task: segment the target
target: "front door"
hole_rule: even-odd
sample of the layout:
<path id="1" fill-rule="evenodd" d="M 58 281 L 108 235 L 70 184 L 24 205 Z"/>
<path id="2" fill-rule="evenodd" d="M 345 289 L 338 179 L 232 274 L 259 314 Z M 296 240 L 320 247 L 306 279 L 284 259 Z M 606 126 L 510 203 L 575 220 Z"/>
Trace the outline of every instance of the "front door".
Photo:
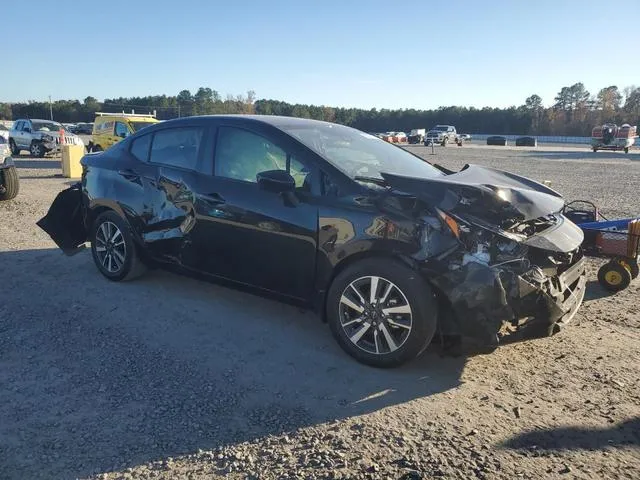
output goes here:
<path id="1" fill-rule="evenodd" d="M 214 176 L 201 176 L 197 188 L 196 217 L 193 244 L 200 267 L 215 275 L 296 298 L 309 299 L 312 291 L 315 268 L 318 216 L 318 207 L 313 203 L 312 168 L 277 144 L 278 140 L 266 134 L 230 126 L 221 126 L 217 130 L 214 165 Z M 296 181 L 296 190 L 290 197 L 260 189 L 255 178 L 259 172 L 278 169 L 290 172 Z"/>

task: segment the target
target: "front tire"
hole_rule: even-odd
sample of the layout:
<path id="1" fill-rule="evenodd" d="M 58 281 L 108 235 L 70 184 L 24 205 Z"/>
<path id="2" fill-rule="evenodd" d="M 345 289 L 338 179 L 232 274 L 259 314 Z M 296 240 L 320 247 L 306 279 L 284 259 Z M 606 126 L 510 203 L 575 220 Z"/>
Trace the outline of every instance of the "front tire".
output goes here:
<path id="1" fill-rule="evenodd" d="M 627 147 L 624 148 L 624 152 L 626 155 L 629 151 L 629 148 Z"/>
<path id="2" fill-rule="evenodd" d="M 32 142 L 32 143 L 29 150 L 32 157 L 37 158 L 43 158 L 45 153 L 45 151 L 44 146 L 40 143 L 36 142 Z"/>
<path id="3" fill-rule="evenodd" d="M 14 198 L 18 195 L 19 189 L 19 179 L 16 167 L 12 166 L 6 169 L 0 170 L 0 201 L 10 200 Z"/>
<path id="4" fill-rule="evenodd" d="M 348 267 L 334 279 L 327 297 L 327 319 L 333 335 L 342 349 L 361 363 L 380 368 L 395 367 L 414 359 L 424 351 L 435 334 L 437 322 L 437 304 L 429 285 L 412 269 L 394 260 L 377 258 L 363 260 Z"/>
<path id="5" fill-rule="evenodd" d="M 446 138 L 444 138 L 441 144 L 442 147 L 446 147 L 448 142 L 448 139 Z"/>
<path id="6" fill-rule="evenodd" d="M 143 274 L 147 270 L 137 254 L 136 247 L 126 222 L 113 211 L 108 211 L 99 215 L 93 225 L 91 233 L 91 248 L 94 261 L 99 271 L 108 279 L 114 281 L 124 281 L 133 279 Z"/>

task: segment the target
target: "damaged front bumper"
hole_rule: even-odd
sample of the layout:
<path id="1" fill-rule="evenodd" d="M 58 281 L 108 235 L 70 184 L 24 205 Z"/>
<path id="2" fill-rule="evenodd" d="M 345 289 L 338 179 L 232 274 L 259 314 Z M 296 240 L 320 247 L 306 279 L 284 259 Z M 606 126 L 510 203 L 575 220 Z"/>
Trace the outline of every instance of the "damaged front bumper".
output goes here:
<path id="1" fill-rule="evenodd" d="M 559 273 L 549 274 L 536 266 L 521 271 L 503 266 L 493 266 L 475 262 L 471 262 L 455 270 L 450 271 L 431 279 L 448 300 L 451 307 L 448 317 L 441 320 L 443 334 L 469 337 L 485 346 L 495 346 L 506 341 L 505 337 L 520 336 L 531 338 L 551 335 L 561 330 L 575 315 L 583 300 L 586 287 L 585 258 L 580 254 L 579 258 Z"/>

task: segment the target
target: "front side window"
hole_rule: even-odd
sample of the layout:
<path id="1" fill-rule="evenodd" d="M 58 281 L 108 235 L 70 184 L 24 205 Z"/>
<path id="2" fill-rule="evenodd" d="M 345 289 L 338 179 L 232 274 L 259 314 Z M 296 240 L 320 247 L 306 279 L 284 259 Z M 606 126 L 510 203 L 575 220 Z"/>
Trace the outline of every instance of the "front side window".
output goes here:
<path id="1" fill-rule="evenodd" d="M 300 161 L 264 137 L 252 132 L 238 128 L 230 127 L 220 127 L 217 138 L 214 170 L 216 176 L 256 183 L 258 173 L 271 170 L 283 170 L 289 172 L 296 182 L 296 188 L 306 188 L 305 181 L 309 172 Z"/>
<path id="2" fill-rule="evenodd" d="M 198 153 L 203 140 L 204 129 L 200 127 L 181 127 L 157 131 L 153 137 L 150 155 L 150 162 L 187 169 L 195 170 L 197 165 Z"/>
<path id="3" fill-rule="evenodd" d="M 122 138 L 126 138 L 128 136 L 129 132 L 128 128 L 127 127 L 124 123 L 120 122 L 115 122 L 115 135 Z"/>
<path id="4" fill-rule="evenodd" d="M 21 131 L 23 126 L 23 123 L 25 122 L 19 121 L 17 122 L 16 122 L 13 128 L 17 131 Z"/>

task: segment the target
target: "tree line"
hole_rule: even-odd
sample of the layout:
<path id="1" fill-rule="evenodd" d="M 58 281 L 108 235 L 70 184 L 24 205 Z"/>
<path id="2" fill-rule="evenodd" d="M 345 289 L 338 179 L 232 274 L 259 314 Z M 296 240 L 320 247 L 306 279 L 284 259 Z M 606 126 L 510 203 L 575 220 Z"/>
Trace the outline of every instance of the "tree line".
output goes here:
<path id="1" fill-rule="evenodd" d="M 637 125 L 640 121 L 640 87 L 630 86 L 621 90 L 616 86 L 604 87 L 593 96 L 580 82 L 570 86 L 562 87 L 550 106 L 544 107 L 542 98 L 535 94 L 528 97 L 522 105 L 505 108 L 448 106 L 430 110 L 406 109 L 364 109 L 295 104 L 266 99 L 256 100 L 254 91 L 250 91 L 245 95 L 228 95 L 223 98 L 215 89 L 201 87 L 194 94 L 185 89 L 174 96 L 159 95 L 105 99 L 102 103 L 90 96 L 82 100 L 59 100 L 52 102 L 0 103 L 0 119 L 33 118 L 49 118 L 51 113 L 56 121 L 67 123 L 94 121 L 96 111 L 117 112 L 155 113 L 159 119 L 208 114 L 251 114 L 281 115 L 325 120 L 351 126 L 369 132 L 408 131 L 414 128 L 428 128 L 436 124 L 454 124 L 461 133 L 477 133 L 589 136 L 593 126 L 608 122 Z"/>

